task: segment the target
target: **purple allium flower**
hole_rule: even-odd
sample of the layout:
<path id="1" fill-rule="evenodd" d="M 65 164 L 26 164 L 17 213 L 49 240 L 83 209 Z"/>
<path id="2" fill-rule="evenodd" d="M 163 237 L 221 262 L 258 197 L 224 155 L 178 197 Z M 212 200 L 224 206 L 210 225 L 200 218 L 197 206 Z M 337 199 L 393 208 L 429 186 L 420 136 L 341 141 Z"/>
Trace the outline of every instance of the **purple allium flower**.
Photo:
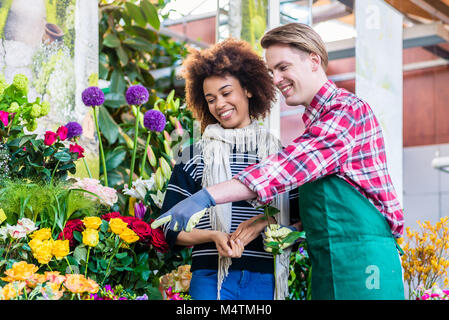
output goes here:
<path id="1" fill-rule="evenodd" d="M 147 89 L 144 86 L 140 85 L 134 85 L 130 87 L 129 87 L 126 92 L 126 100 L 129 105 L 141 105 L 147 102 L 149 97 L 149 93 Z"/>
<path id="2" fill-rule="evenodd" d="M 64 126 L 68 129 L 67 138 L 68 139 L 70 139 L 76 137 L 81 136 L 83 132 L 83 129 L 81 125 L 77 122 L 69 122 Z"/>
<path id="3" fill-rule="evenodd" d="M 148 130 L 161 132 L 164 130 L 166 123 L 166 119 L 163 113 L 158 110 L 157 110 L 152 109 L 147 111 L 144 115 L 144 125 Z"/>
<path id="4" fill-rule="evenodd" d="M 137 300 L 148 300 L 148 298 L 147 294 L 145 294 L 141 296 L 138 296 L 134 299 Z"/>
<path id="5" fill-rule="evenodd" d="M 104 102 L 104 94 L 103 92 L 100 88 L 93 86 L 85 89 L 82 93 L 82 100 L 85 105 L 90 107 L 102 105 Z"/>

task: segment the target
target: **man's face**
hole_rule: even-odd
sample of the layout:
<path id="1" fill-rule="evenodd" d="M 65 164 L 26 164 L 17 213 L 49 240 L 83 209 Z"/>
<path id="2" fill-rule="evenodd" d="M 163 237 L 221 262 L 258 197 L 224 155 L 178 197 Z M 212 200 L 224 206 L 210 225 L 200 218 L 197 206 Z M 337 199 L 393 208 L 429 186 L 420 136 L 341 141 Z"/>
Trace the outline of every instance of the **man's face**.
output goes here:
<path id="1" fill-rule="evenodd" d="M 317 69 L 316 61 L 308 54 L 284 44 L 275 44 L 270 46 L 266 50 L 265 56 L 268 67 L 273 76 L 273 82 L 283 95 L 287 105 L 292 106 L 304 105 L 308 106 L 316 93 L 316 78 L 313 71 Z"/>

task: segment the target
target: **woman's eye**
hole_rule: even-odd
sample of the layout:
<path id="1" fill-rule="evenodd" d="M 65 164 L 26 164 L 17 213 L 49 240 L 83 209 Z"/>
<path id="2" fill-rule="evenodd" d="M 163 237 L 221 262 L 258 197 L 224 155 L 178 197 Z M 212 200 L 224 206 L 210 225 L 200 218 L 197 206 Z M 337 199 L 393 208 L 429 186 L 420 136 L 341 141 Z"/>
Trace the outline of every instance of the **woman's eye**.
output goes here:
<path id="1" fill-rule="evenodd" d="M 282 71 L 284 71 L 288 69 L 288 66 L 281 66 L 280 69 Z"/>
<path id="2" fill-rule="evenodd" d="M 225 92 L 224 91 L 223 96 L 227 96 L 231 93 L 229 92 Z"/>
<path id="3" fill-rule="evenodd" d="M 214 102 L 214 99 L 211 99 L 206 101 L 208 102 L 206 103 L 210 104 Z"/>

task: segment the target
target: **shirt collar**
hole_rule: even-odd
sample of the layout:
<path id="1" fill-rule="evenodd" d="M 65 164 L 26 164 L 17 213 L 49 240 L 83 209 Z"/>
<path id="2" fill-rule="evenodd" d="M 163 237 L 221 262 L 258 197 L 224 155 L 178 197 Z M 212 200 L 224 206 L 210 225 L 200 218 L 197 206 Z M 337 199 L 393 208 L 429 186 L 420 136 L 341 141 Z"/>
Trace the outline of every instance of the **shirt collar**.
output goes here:
<path id="1" fill-rule="evenodd" d="M 331 80 L 328 80 L 318 91 L 313 98 L 309 106 L 305 110 L 303 117 L 304 122 L 306 127 L 316 118 L 321 114 L 323 110 L 326 103 L 331 100 L 335 93 L 338 88 Z"/>

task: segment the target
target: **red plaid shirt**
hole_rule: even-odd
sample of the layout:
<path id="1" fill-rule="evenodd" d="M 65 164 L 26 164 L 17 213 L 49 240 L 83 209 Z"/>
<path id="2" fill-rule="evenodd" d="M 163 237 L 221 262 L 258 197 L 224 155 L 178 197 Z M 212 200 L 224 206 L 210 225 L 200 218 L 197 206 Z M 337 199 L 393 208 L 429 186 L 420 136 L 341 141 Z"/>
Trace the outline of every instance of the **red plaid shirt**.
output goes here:
<path id="1" fill-rule="evenodd" d="M 263 205 L 269 203 L 276 195 L 331 174 L 335 174 L 342 178 L 353 186 L 366 197 L 385 217 L 395 237 L 402 237 L 404 221 L 403 213 L 387 169 L 385 149 L 381 128 L 374 114 L 369 105 L 344 89 L 339 88 L 329 79 L 315 96 L 303 116 L 305 127 L 303 135 L 297 138 L 282 151 L 276 154 L 269 156 L 259 163 L 250 166 L 238 174 L 234 178 L 238 179 L 252 190 L 258 194 L 257 199 L 252 201 L 252 205 Z"/>

